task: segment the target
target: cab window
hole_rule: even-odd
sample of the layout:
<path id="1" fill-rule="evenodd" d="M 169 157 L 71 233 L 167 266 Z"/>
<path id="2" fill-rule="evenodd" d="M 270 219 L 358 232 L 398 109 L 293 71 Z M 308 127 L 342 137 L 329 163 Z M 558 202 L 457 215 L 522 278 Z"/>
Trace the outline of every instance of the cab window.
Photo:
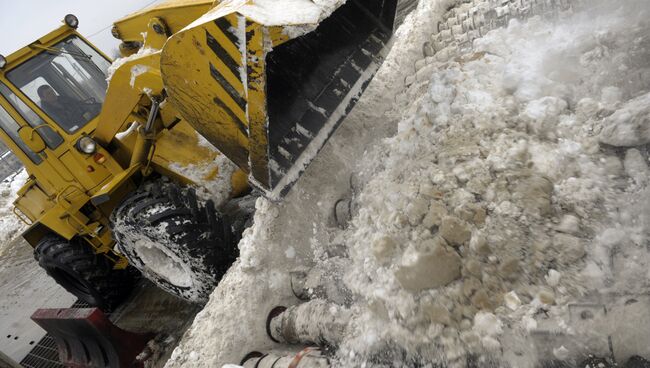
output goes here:
<path id="1" fill-rule="evenodd" d="M 46 113 L 49 117 L 68 133 L 72 134 L 76 132 L 99 114 L 105 95 L 108 84 L 106 80 L 107 72 L 110 62 L 102 56 L 77 36 L 72 36 L 56 44 L 7 73 L 7 78 Z"/>
<path id="2" fill-rule="evenodd" d="M 6 86 L 0 82 L 0 93 L 24 119 L 31 127 L 39 127 L 37 130 L 38 134 L 42 137 L 47 145 L 51 149 L 55 149 L 63 142 L 63 138 L 47 124 Z"/>
<path id="3" fill-rule="evenodd" d="M 18 134 L 19 125 L 9 114 L 1 105 L 0 107 L 0 127 L 19 147 L 30 159 L 30 160 L 36 164 L 40 164 L 42 161 L 41 157 L 29 149 L 25 144 L 20 138 Z"/>

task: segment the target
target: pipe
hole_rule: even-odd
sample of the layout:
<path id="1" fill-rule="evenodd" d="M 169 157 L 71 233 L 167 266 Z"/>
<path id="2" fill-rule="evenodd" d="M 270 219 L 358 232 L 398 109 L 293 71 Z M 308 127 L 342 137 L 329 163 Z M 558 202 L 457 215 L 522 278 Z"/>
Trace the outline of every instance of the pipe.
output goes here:
<path id="1" fill-rule="evenodd" d="M 304 349 L 296 354 L 281 352 L 271 352 L 264 354 L 257 352 L 249 353 L 244 359 L 241 364 L 244 368 L 329 368 L 330 364 L 329 359 L 321 354 L 319 348 L 309 347 Z"/>
<path id="2" fill-rule="evenodd" d="M 311 269 L 307 272 L 294 272 L 290 273 L 291 287 L 294 295 L 299 299 L 305 301 L 313 299 L 324 299 L 337 304 L 348 306 L 352 304 L 353 298 L 353 294 L 345 285 L 342 278 L 344 271 L 347 267 L 348 259 L 340 257 L 334 257 L 326 260 Z"/>
<path id="3" fill-rule="evenodd" d="M 155 133 L 153 129 L 154 123 L 159 111 L 160 102 L 156 99 L 152 98 L 152 103 L 146 124 L 138 129 L 139 134 L 137 136 L 134 146 L 130 164 L 132 166 L 139 163 L 144 166 L 148 159 L 149 154 L 155 138 Z"/>
<path id="4" fill-rule="evenodd" d="M 342 340 L 351 317 L 351 313 L 348 309 L 333 303 L 317 299 L 295 306 L 287 307 L 276 307 L 268 315 L 266 328 L 268 336 L 274 341 L 279 343 L 300 344 L 316 344 L 321 346 L 336 347 Z"/>

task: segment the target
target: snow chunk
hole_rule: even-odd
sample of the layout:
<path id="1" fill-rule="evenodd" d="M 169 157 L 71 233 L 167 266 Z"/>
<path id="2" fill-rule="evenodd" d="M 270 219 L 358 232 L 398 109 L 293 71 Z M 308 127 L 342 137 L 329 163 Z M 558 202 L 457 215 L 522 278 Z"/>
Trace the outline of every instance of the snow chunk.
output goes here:
<path id="1" fill-rule="evenodd" d="M 294 258 L 296 256 L 296 252 L 294 247 L 292 245 L 285 250 L 285 256 L 290 259 Z"/>
<path id="2" fill-rule="evenodd" d="M 573 215 L 568 214 L 563 216 L 561 222 L 557 227 L 557 231 L 564 233 L 575 235 L 579 232 L 579 219 Z"/>
<path id="3" fill-rule="evenodd" d="M 564 360 L 568 359 L 569 355 L 569 350 L 563 346 L 558 347 L 560 348 L 554 348 L 553 350 L 553 354 L 556 358 L 560 360 Z"/>
<path id="4" fill-rule="evenodd" d="M 556 270 L 552 269 L 550 269 L 548 273 L 545 277 L 546 280 L 548 285 L 554 287 L 558 285 L 561 277 L 561 273 Z"/>
<path id="5" fill-rule="evenodd" d="M 146 47 L 142 47 L 134 54 L 130 55 L 126 57 L 116 59 L 108 69 L 107 73 L 107 77 L 106 79 L 109 83 L 113 75 L 119 68 L 127 62 L 138 59 L 138 58 L 152 54 L 161 51 L 156 49 Z"/>
<path id="6" fill-rule="evenodd" d="M 150 70 L 149 66 L 145 65 L 137 64 L 139 65 L 134 65 L 131 69 L 130 86 L 133 88 L 135 85 L 135 81 L 138 76 L 143 74 Z"/>
<path id="7" fill-rule="evenodd" d="M 510 291 L 504 295 L 504 299 L 505 305 L 509 308 L 514 311 L 518 309 L 521 305 L 521 301 L 515 291 Z"/>
<path id="8" fill-rule="evenodd" d="M 404 255 L 400 266 L 395 272 L 395 276 L 404 288 L 413 291 L 419 291 L 443 286 L 460 277 L 461 258 L 452 249 L 446 246 L 442 237 L 428 242 L 424 249 L 419 250 L 412 246 L 407 249 Z"/>
<path id="9" fill-rule="evenodd" d="M 624 147 L 642 145 L 650 143 L 650 93 L 646 93 L 626 103 L 613 114 L 604 120 L 603 125 L 603 129 L 600 135 L 600 142 L 615 146 L 622 146 Z"/>
<path id="10" fill-rule="evenodd" d="M 493 337 L 498 335 L 503 332 L 503 324 L 500 319 L 493 314 L 489 312 L 479 311 L 474 318 L 473 330 L 480 334 L 482 336 L 488 336 Z"/>
<path id="11" fill-rule="evenodd" d="M 288 26 L 284 29 L 292 38 L 314 29 L 320 21 L 326 18 L 346 1 L 342 0 L 228 0 L 224 0 L 205 14 L 186 27 L 185 29 L 217 19 L 231 13 L 236 12 L 257 23 L 267 26 Z"/>
<path id="12" fill-rule="evenodd" d="M 639 150 L 635 149 L 630 149 L 625 153 L 624 165 L 625 171 L 628 176 L 634 180 L 637 185 L 642 185 L 650 181 L 650 168 L 647 162 Z"/>

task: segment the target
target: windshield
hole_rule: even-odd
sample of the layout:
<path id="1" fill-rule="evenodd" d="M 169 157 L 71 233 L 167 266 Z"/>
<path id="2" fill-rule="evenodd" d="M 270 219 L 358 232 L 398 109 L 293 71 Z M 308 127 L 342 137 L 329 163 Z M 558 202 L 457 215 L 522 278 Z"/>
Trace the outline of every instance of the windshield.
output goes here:
<path id="1" fill-rule="evenodd" d="M 2 95 L 25 120 L 29 125 L 37 129 L 38 134 L 44 139 L 49 148 L 54 149 L 58 147 L 63 142 L 63 138 L 50 127 L 15 94 L 6 86 L 0 82 L 0 95 Z"/>
<path id="2" fill-rule="evenodd" d="M 35 103 L 60 126 L 69 133 L 74 133 L 99 114 L 105 95 L 107 87 L 106 76 L 110 62 L 103 57 L 77 36 L 71 36 L 17 67 L 7 74 L 7 78 Z"/>

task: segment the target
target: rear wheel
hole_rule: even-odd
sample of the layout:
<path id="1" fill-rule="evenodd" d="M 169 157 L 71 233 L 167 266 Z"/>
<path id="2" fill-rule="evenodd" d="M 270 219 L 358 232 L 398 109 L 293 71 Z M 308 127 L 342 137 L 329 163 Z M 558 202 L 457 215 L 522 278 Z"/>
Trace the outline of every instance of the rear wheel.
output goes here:
<path id="1" fill-rule="evenodd" d="M 160 181 L 156 181 L 144 185 L 117 208 L 112 217 L 113 233 L 119 251 L 146 277 L 166 291 L 191 302 L 205 303 L 215 286 L 238 256 L 237 243 L 251 213 L 250 208 L 231 211 L 227 214 L 217 212 L 211 200 L 203 203 L 197 200 L 194 190 L 180 187 L 172 183 Z"/>
<path id="2" fill-rule="evenodd" d="M 69 241 L 54 235 L 48 235 L 41 240 L 34 251 L 34 255 L 40 266 L 60 285 L 69 292 L 89 304 L 100 308 L 106 311 L 110 311 L 120 304 L 129 294 L 137 278 L 137 272 L 131 269 L 119 270 L 114 270 L 113 265 L 107 258 L 94 252 L 89 245 L 85 244 L 83 240 L 75 238 Z"/>

